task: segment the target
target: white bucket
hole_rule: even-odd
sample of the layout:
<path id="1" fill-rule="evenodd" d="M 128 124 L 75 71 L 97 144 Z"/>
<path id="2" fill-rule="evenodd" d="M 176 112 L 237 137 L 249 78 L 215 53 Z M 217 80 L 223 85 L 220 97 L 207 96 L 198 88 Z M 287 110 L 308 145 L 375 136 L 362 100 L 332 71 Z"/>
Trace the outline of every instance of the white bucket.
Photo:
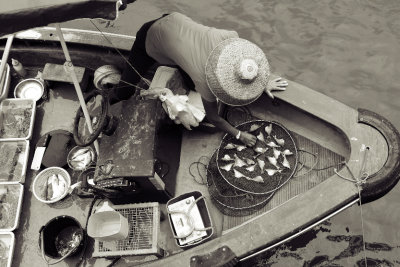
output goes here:
<path id="1" fill-rule="evenodd" d="M 101 241 L 112 241 L 126 239 L 128 236 L 129 230 L 128 219 L 118 212 L 116 211 L 100 211 L 102 212 L 97 212 L 91 215 L 89 218 L 87 230 L 88 235 L 92 237 Z"/>

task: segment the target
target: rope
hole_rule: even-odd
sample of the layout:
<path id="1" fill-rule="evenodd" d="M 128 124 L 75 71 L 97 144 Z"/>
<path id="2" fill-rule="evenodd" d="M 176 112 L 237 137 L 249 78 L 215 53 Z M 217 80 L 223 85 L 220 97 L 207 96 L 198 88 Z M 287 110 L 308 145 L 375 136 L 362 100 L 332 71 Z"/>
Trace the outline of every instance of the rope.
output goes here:
<path id="1" fill-rule="evenodd" d="M 209 161 L 209 158 L 206 156 L 201 156 L 198 161 L 192 162 L 189 167 L 189 174 L 191 175 L 195 182 L 201 185 L 206 185 L 207 183 L 207 178 L 203 176 L 199 168 L 199 165 L 203 166 L 207 172 L 209 172 L 208 168 L 208 164 L 206 163 L 201 162 L 201 161 L 203 158 Z M 201 180 L 199 181 L 193 173 L 192 174 L 191 167 L 195 165 L 196 165 L 197 173 Z"/>
<path id="2" fill-rule="evenodd" d="M 360 174 L 360 178 L 357 178 L 353 173 L 346 162 L 345 161 L 345 165 L 349 172 L 351 176 L 351 178 L 346 177 L 338 173 L 337 169 L 335 167 L 334 171 L 337 176 L 343 179 L 351 182 L 355 184 L 357 187 L 359 199 L 360 213 L 361 226 L 362 230 L 363 242 L 363 247 L 365 266 L 367 266 L 366 246 L 365 241 L 365 232 L 363 216 L 362 199 L 361 197 L 362 185 L 366 183 L 367 179 L 370 177 L 368 173 L 364 172 L 365 164 L 367 156 L 367 152 L 369 151 L 368 147 L 365 151 L 361 164 Z"/>

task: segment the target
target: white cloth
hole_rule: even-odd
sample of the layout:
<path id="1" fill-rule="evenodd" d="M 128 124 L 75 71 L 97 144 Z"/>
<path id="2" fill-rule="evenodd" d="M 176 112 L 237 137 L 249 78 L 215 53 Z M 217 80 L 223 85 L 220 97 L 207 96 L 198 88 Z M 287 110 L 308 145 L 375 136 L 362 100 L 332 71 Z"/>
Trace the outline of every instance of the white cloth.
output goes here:
<path id="1" fill-rule="evenodd" d="M 205 116 L 205 112 L 193 105 L 188 102 L 189 98 L 185 95 L 174 95 L 170 89 L 166 88 L 155 88 L 157 89 L 141 90 L 140 95 L 146 99 L 152 99 L 159 98 L 163 103 L 163 108 L 167 113 L 171 120 L 172 120 L 177 124 L 182 124 L 186 129 L 191 130 L 191 127 L 195 127 L 199 126 L 199 122 L 203 120 Z"/>

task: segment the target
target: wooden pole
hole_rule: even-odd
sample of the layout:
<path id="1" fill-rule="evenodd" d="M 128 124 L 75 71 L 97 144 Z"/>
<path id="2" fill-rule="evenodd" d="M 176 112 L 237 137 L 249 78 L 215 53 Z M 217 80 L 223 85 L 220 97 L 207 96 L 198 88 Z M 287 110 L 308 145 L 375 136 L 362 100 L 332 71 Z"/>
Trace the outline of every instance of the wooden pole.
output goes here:
<path id="1" fill-rule="evenodd" d="M 2 80 L 4 73 L 6 65 L 11 47 L 14 38 L 14 34 L 8 36 L 7 40 L 3 53 L 0 66 L 0 81 Z"/>
<path id="2" fill-rule="evenodd" d="M 83 95 L 80 85 L 75 72 L 67 46 L 60 27 L 59 24 L 56 24 L 57 33 L 63 50 L 66 61 L 64 65 L 65 68 L 70 75 L 72 79 L 81 107 L 88 127 L 89 132 L 92 133 L 93 131 L 92 125 L 90 117 Z M 99 145 L 96 139 L 94 142 L 94 146 L 96 150 L 97 154 L 99 154 Z"/>

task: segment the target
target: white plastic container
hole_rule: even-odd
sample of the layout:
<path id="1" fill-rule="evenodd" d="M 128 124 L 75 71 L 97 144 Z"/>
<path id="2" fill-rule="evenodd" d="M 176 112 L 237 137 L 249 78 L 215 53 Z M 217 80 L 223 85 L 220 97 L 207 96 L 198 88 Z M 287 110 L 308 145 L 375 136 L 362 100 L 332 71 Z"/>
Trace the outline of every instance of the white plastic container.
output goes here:
<path id="1" fill-rule="evenodd" d="M 122 214 L 108 206 L 108 203 L 106 202 L 102 209 L 93 214 L 89 217 L 87 231 L 88 235 L 95 239 L 102 241 L 113 241 L 126 239 L 128 237 L 129 229 L 128 219 L 122 215 Z"/>
<path id="2" fill-rule="evenodd" d="M 0 184 L 7 183 L 24 183 L 25 181 L 26 172 L 29 155 L 29 151 L 30 147 L 28 140 L 21 140 L 19 141 L 0 141 Z"/>
<path id="3" fill-rule="evenodd" d="M 0 240 L 2 248 L 6 250 L 3 251 L 4 254 L 2 254 L 2 258 L 0 258 L 0 266 L 5 267 L 11 267 L 12 266 L 12 262 L 14 250 L 15 242 L 15 236 L 13 232 L 3 232 L 1 233 L 0 234 Z"/>
<path id="4" fill-rule="evenodd" d="M 18 228 L 21 211 L 23 196 L 24 189 L 23 185 L 19 184 L 0 184 L 0 191 L 2 195 L 3 201 L 2 205 L 4 205 L 6 211 L 0 220 L 0 232 L 9 232 L 13 231 Z M 5 206 L 3 203 L 7 203 Z"/>
<path id="5" fill-rule="evenodd" d="M 2 80 L 0 80 L 0 102 L 4 99 L 8 97 L 9 88 L 10 82 L 10 68 L 8 63 L 6 63 L 6 66 L 4 71 L 5 75 L 4 75 Z M 1 63 L 1 59 L 0 61 Z"/>
<path id="6" fill-rule="evenodd" d="M 30 140 L 32 136 L 33 129 L 36 112 L 36 101 L 29 99 L 20 99 L 8 98 L 1 101 L 0 106 L 0 141 L 9 141 L 26 140 Z M 23 128 L 18 133 L 18 127 Z M 30 115 L 30 117 L 25 117 L 26 113 Z M 24 114 L 21 112 L 24 111 Z"/>

